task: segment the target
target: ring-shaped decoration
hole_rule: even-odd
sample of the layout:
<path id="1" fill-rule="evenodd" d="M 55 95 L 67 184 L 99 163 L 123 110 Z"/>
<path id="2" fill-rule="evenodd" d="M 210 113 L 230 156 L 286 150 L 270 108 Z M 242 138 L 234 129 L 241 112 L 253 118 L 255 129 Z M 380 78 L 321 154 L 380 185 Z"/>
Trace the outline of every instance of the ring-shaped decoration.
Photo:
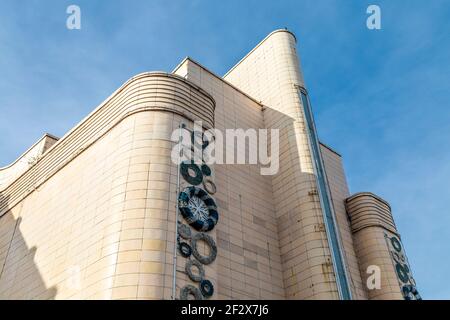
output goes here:
<path id="1" fill-rule="evenodd" d="M 180 223 L 179 222 L 178 229 L 178 233 L 181 237 L 182 238 L 187 240 L 191 239 L 192 234 L 191 231 L 190 227 L 184 224 Z"/>
<path id="2" fill-rule="evenodd" d="M 397 252 L 401 252 L 402 248 L 402 246 L 400 242 L 396 237 L 392 237 L 391 239 L 390 237 L 391 244 L 393 247 Z"/>
<path id="3" fill-rule="evenodd" d="M 205 273 L 204 269 L 202 265 L 199 261 L 195 260 L 188 260 L 185 266 L 185 270 L 190 279 L 195 282 L 201 282 L 205 275 Z M 193 270 L 191 269 L 195 266 L 198 270 L 198 275 L 194 274 Z"/>
<path id="4" fill-rule="evenodd" d="M 403 254 L 396 252 L 393 251 L 392 254 L 393 258 L 396 263 L 403 263 L 407 262 L 405 260 L 405 256 Z"/>
<path id="5" fill-rule="evenodd" d="M 405 300 L 412 300 L 411 291 L 411 287 L 410 285 L 406 285 L 402 287 L 402 294 Z"/>
<path id="6" fill-rule="evenodd" d="M 422 300 L 422 299 L 416 287 L 415 286 L 411 286 L 411 292 L 414 296 L 416 300 Z"/>
<path id="7" fill-rule="evenodd" d="M 204 139 L 204 135 L 203 132 L 197 131 L 192 131 L 191 136 L 191 141 L 193 150 L 196 147 L 200 147 L 200 143 L 203 151 L 209 144 L 209 141 Z M 201 142 L 201 143 L 198 141 L 199 139 Z"/>
<path id="8" fill-rule="evenodd" d="M 202 231 L 206 232 L 212 230 L 217 223 L 219 218 L 215 202 L 204 189 L 193 186 L 191 186 L 184 189 L 183 191 L 179 193 L 178 200 L 179 209 L 183 217 L 189 225 L 198 231 Z"/>
<path id="9" fill-rule="evenodd" d="M 407 265 L 402 265 L 401 263 L 397 263 L 395 267 L 397 275 L 401 282 L 406 283 L 408 283 L 409 279 L 409 267 L 408 269 Z M 194 248 L 193 251 L 194 253 Z"/>
<path id="10" fill-rule="evenodd" d="M 199 261 L 204 264 L 207 265 L 211 263 L 216 259 L 217 253 L 217 248 L 213 238 L 208 235 L 204 233 L 198 233 L 193 236 L 191 241 L 192 251 L 193 256 Z M 200 254 L 197 247 L 197 243 L 199 240 L 203 240 L 210 248 L 210 252 L 208 256 L 204 256 Z"/>
<path id="11" fill-rule="evenodd" d="M 422 300 L 422 299 L 415 286 L 411 285 L 404 285 L 402 288 L 402 293 L 405 300 Z"/>
<path id="12" fill-rule="evenodd" d="M 214 287 L 210 280 L 202 280 L 200 283 L 200 290 L 203 296 L 209 298 L 207 297 L 211 297 L 214 293 Z"/>
<path id="13" fill-rule="evenodd" d="M 202 164 L 201 166 L 201 170 L 204 176 L 211 176 L 211 170 L 209 166 L 205 164 Z"/>
<path id="14" fill-rule="evenodd" d="M 212 180 L 208 178 L 204 178 L 203 182 L 203 186 L 204 188 L 209 194 L 214 195 L 216 193 L 217 189 L 215 184 Z"/>
<path id="15" fill-rule="evenodd" d="M 201 170 L 198 165 L 195 164 L 191 162 L 185 162 L 187 161 L 180 163 L 180 172 L 184 179 L 186 181 L 190 184 L 196 186 L 194 185 L 199 185 L 203 180 L 203 175 Z M 190 175 L 190 169 L 193 171 L 195 175 L 193 176 Z"/>
<path id="16" fill-rule="evenodd" d="M 203 296 L 199 289 L 191 285 L 185 285 L 180 291 L 180 299 L 183 300 L 188 300 L 188 296 L 190 295 L 194 296 L 195 300 L 203 300 Z"/>
<path id="17" fill-rule="evenodd" d="M 192 248 L 185 242 L 180 242 L 178 246 L 180 253 L 183 257 L 187 258 L 191 256 L 192 252 Z"/>

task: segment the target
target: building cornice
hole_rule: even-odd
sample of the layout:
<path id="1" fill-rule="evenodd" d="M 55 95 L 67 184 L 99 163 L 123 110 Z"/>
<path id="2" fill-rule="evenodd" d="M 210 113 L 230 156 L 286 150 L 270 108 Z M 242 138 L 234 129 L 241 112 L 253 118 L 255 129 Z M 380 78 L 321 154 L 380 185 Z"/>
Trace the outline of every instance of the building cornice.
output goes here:
<path id="1" fill-rule="evenodd" d="M 161 72 L 148 72 L 134 76 L 126 82 L 99 106 L 44 153 L 35 163 L 1 191 L 2 196 L 0 200 L 0 216 L 16 205 L 49 179 L 123 120 L 131 115 L 139 112 L 160 111 L 175 113 L 180 115 L 191 121 L 201 120 L 206 128 L 212 128 L 214 124 L 215 101 L 207 92 L 180 76 Z"/>

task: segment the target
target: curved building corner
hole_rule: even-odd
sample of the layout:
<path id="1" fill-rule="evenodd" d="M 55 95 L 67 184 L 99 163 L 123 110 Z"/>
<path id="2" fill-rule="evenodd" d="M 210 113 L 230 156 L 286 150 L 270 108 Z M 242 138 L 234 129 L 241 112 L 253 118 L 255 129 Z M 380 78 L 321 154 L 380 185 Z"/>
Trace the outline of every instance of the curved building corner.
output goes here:
<path id="1" fill-rule="evenodd" d="M 350 196 L 341 156 L 319 140 L 312 107 L 301 69 L 296 37 L 288 30 L 276 30 L 267 36 L 222 78 L 189 57 L 184 59 L 172 73 L 150 72 L 133 76 L 76 126 L 60 139 L 46 135 L 11 165 L 0 169 L 0 299 L 284 299 L 385 299 L 420 298 L 388 203 L 369 192 Z M 194 165 L 171 161 L 175 143 L 173 134 L 177 128 L 186 127 L 195 141 L 194 124 L 201 120 L 203 130 L 279 130 L 279 170 L 270 175 L 260 174 L 266 166 L 259 163 L 233 164 L 222 163 Z M 372 274 L 366 271 L 374 266 L 380 268 L 381 286 L 372 290 Z M 245 158 L 250 146 L 245 145 L 235 156 Z"/>
<path id="2" fill-rule="evenodd" d="M 351 229 L 354 237 L 355 249 L 359 262 L 362 277 L 367 286 L 367 291 L 369 299 L 381 299 L 385 300 L 396 299 L 420 299 L 407 257 L 399 234 L 395 225 L 391 211 L 391 207 L 386 201 L 372 193 L 366 192 L 362 192 L 353 195 L 345 200 L 347 210 L 351 224 Z M 378 287 L 376 284 L 376 279 L 379 275 L 380 281 Z"/>
<path id="3" fill-rule="evenodd" d="M 130 79 L 78 125 L 41 155 L 37 161 L 1 190 L 0 207 L 0 299 L 170 299 L 171 287 L 172 261 L 167 257 L 173 250 L 173 237 L 169 235 L 173 230 L 176 199 L 176 165 L 171 162 L 170 154 L 172 148 L 171 133 L 183 123 L 189 126 L 194 120 L 201 120 L 206 127 L 213 127 L 215 102 L 205 91 L 179 76 L 161 73 L 144 73 Z"/>

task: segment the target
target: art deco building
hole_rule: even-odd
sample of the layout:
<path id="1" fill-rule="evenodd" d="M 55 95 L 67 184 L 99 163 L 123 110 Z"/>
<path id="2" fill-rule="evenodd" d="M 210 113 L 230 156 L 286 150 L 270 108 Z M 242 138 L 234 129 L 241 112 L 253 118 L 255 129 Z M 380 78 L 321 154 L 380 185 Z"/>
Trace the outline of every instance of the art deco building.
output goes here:
<path id="1" fill-rule="evenodd" d="M 0 299 L 173 299 L 188 298 L 207 299 L 412 299 L 419 298 L 407 259 L 388 202 L 369 192 L 349 194 L 341 156 L 318 140 L 311 107 L 296 49 L 296 37 L 288 30 L 278 30 L 271 33 L 224 76 L 218 76 L 190 58 L 183 60 L 172 73 L 148 72 L 132 77 L 75 127 L 60 139 L 47 134 L 12 164 L 0 170 Z M 196 120 L 202 121 L 203 129 L 279 129 L 279 171 L 274 175 L 260 175 L 261 164 L 230 164 L 198 165 L 172 163 L 171 153 L 176 142 L 171 139 L 173 131 L 181 126 L 191 129 Z"/>

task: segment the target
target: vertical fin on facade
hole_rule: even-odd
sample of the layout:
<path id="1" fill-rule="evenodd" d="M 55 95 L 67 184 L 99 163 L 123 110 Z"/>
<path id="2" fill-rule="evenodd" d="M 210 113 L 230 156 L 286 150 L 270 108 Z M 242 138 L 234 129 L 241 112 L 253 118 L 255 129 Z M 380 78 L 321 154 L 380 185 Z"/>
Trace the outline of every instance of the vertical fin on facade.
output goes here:
<path id="1" fill-rule="evenodd" d="M 280 137 L 285 140 L 280 144 L 280 172 L 273 176 L 272 180 L 275 197 L 278 224 L 282 238 L 280 239 L 285 287 L 288 298 L 295 299 L 309 298 L 320 299 L 351 298 L 346 279 L 345 266 L 337 242 L 333 240 L 338 236 L 334 225 L 327 217 L 333 219 L 332 214 L 325 214 L 322 208 L 332 206 L 329 202 L 323 203 L 324 192 L 314 195 L 313 191 L 320 191 L 317 179 L 317 163 L 321 163 L 320 155 L 314 154 L 308 132 L 308 122 L 305 116 L 299 90 L 305 87 L 299 60 L 296 49 L 296 37 L 288 30 L 276 30 L 268 36 L 224 76 L 225 79 L 262 102 L 267 107 L 264 112 L 264 120 L 267 127 L 280 130 Z M 324 229 L 313 229 L 317 223 L 326 225 Z"/>

